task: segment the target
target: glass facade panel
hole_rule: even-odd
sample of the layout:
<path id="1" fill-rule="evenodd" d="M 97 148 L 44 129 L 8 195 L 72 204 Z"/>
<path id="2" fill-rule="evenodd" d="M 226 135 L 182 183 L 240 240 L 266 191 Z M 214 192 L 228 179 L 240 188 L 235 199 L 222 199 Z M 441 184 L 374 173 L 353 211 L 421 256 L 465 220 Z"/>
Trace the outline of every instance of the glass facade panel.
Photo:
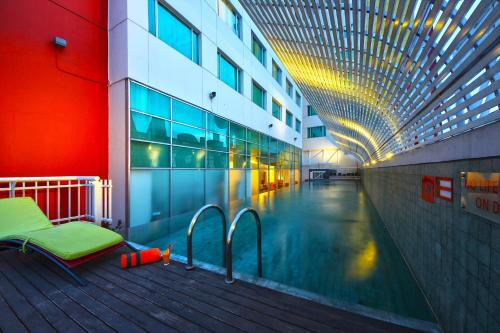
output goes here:
<path id="1" fill-rule="evenodd" d="M 172 170 L 172 176 L 171 180 L 172 184 L 172 193 L 171 197 L 172 207 L 171 205 L 172 216 L 179 215 L 184 213 L 193 212 L 197 210 L 204 205 L 205 186 L 203 186 L 205 178 L 205 170 Z"/>
<path id="2" fill-rule="evenodd" d="M 229 179 L 230 184 L 229 191 L 230 197 L 230 201 L 241 200 L 245 199 L 245 170 L 230 170 Z"/>
<path id="3" fill-rule="evenodd" d="M 130 99 L 131 109 L 154 115 L 160 117 L 168 119 L 170 118 L 170 99 L 168 96 L 164 95 L 140 85 L 131 82 L 130 95 Z"/>
<path id="4" fill-rule="evenodd" d="M 206 114 L 205 112 L 199 109 L 185 103 L 181 102 L 177 100 L 172 100 L 172 120 L 176 121 L 201 128 L 205 128 Z"/>
<path id="5" fill-rule="evenodd" d="M 231 122 L 230 129 L 230 136 L 233 138 L 241 139 L 242 140 L 246 140 L 246 128 L 235 123 Z"/>
<path id="6" fill-rule="evenodd" d="M 228 85 L 236 91 L 241 92 L 241 87 L 240 80 L 241 71 L 238 67 L 234 65 L 222 54 L 218 53 L 218 75 L 219 79 Z"/>
<path id="7" fill-rule="evenodd" d="M 259 145 L 255 143 L 248 143 L 247 146 L 247 153 L 251 156 L 259 156 L 259 150 L 260 152 Z"/>
<path id="8" fill-rule="evenodd" d="M 260 41 L 258 40 L 256 36 L 252 34 L 252 52 L 259 62 L 265 66 L 266 66 L 265 61 L 266 55 L 266 51 L 264 47 Z"/>
<path id="9" fill-rule="evenodd" d="M 280 120 L 282 119 L 281 110 L 281 104 L 275 100 L 273 98 L 272 103 L 272 115 L 276 118 Z"/>
<path id="10" fill-rule="evenodd" d="M 205 148 L 205 130 L 201 130 L 196 128 L 191 127 L 175 123 L 172 123 L 172 140 L 173 144 L 175 144 L 192 147 Z"/>
<path id="11" fill-rule="evenodd" d="M 230 152 L 233 153 L 245 155 L 246 154 L 246 142 L 244 141 L 232 138 L 230 138 Z"/>
<path id="12" fill-rule="evenodd" d="M 287 110 L 286 113 L 286 125 L 292 128 L 293 128 L 293 114 L 291 112 Z"/>
<path id="13" fill-rule="evenodd" d="M 164 143 L 170 143 L 170 122 L 165 120 L 153 117 L 140 113 L 135 112 L 131 111 L 131 138 L 134 139 L 153 141 Z"/>
<path id="14" fill-rule="evenodd" d="M 228 170 L 206 170 L 206 193 L 207 203 L 212 203 L 217 204 L 223 207 L 227 204 L 228 200 Z"/>
<path id="15" fill-rule="evenodd" d="M 156 35 L 156 0 L 148 0 L 148 30 L 150 34 Z"/>
<path id="16" fill-rule="evenodd" d="M 252 100 L 255 104 L 264 109 L 266 109 L 266 100 L 265 102 L 266 93 L 257 83 L 253 81 L 252 84 Z"/>
<path id="17" fill-rule="evenodd" d="M 230 154 L 229 156 L 229 160 L 230 168 L 233 169 L 233 168 L 240 169 L 247 168 L 247 156 L 234 154 Z"/>
<path id="18" fill-rule="evenodd" d="M 163 6 L 158 4 L 157 8 L 158 22 L 158 38 L 160 39 L 175 49 L 188 58 L 198 63 L 198 59 L 196 58 L 194 49 L 199 47 L 197 38 L 192 38 L 196 33 L 192 31 L 192 29 L 184 23 Z"/>
<path id="19" fill-rule="evenodd" d="M 207 168 L 222 168 L 227 169 L 228 167 L 229 161 L 228 154 L 224 152 L 208 151 L 207 154 Z"/>
<path id="20" fill-rule="evenodd" d="M 229 121 L 226 120 L 213 114 L 208 113 L 207 118 L 208 130 L 213 132 L 227 136 L 229 135 Z"/>
<path id="21" fill-rule="evenodd" d="M 170 146 L 166 145 L 156 144 L 144 142 L 135 141 L 131 141 L 130 150 L 131 168 L 166 168 L 170 167 Z"/>
<path id="22" fill-rule="evenodd" d="M 132 227 L 166 219 L 170 216 L 170 204 L 169 200 L 170 190 L 170 170 L 163 170 L 132 170 L 130 173 L 130 226 Z"/>
<path id="23" fill-rule="evenodd" d="M 222 151 L 227 152 L 229 147 L 228 144 L 228 138 L 225 136 L 215 133 L 208 132 L 207 135 L 207 149 Z"/>
<path id="24" fill-rule="evenodd" d="M 173 168 L 205 168 L 205 157 L 206 151 L 201 149 L 197 149 L 174 146 L 172 148 L 172 160 Z"/>
<path id="25" fill-rule="evenodd" d="M 254 143 L 259 144 L 259 132 L 249 129 L 247 129 L 247 140 Z"/>

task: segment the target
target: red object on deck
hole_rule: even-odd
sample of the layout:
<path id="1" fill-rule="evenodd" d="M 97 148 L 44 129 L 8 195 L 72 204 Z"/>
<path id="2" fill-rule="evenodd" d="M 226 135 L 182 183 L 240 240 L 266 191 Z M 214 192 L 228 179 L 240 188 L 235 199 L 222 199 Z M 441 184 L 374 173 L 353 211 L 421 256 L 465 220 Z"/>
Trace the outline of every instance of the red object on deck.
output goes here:
<path id="1" fill-rule="evenodd" d="M 161 260 L 162 256 L 161 252 L 159 248 L 153 248 L 151 249 L 134 252 L 127 254 L 123 254 L 121 257 L 121 268 L 127 268 L 134 267 L 150 263 L 156 262 Z"/>
<path id="2" fill-rule="evenodd" d="M 93 175 L 107 178 L 108 143 L 107 36 L 107 0 L 18 0 L 14 1 L 0 1 L 0 81 L 0 102 L 0 153 L 0 177 L 72 175 Z M 56 46 L 52 40 L 57 36 L 67 41 L 67 47 Z"/>

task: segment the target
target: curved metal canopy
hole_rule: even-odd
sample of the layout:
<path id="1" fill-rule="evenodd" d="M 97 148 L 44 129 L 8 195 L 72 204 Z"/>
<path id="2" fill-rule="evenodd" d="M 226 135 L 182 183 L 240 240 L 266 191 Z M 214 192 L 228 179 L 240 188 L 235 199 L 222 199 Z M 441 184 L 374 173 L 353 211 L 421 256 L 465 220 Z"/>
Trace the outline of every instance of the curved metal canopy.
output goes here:
<path id="1" fill-rule="evenodd" d="M 361 157 L 364 162 L 383 160 L 395 154 L 446 138 L 500 119 L 499 104 L 499 70 L 498 59 L 500 55 L 499 36 L 499 1 L 480 0 L 466 1 L 450 1 L 392 0 L 388 1 L 356 0 L 239 0 L 267 39 L 280 59 L 338 143 Z"/>

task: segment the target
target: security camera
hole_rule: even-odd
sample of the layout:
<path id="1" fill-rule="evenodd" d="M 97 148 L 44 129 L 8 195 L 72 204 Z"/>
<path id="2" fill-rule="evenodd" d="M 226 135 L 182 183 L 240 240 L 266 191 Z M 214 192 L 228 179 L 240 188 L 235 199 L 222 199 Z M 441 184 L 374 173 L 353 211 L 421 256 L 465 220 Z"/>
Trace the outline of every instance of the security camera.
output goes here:
<path id="1" fill-rule="evenodd" d="M 213 91 L 209 93 L 209 98 L 212 99 L 216 97 L 216 93 L 217 92 Z"/>

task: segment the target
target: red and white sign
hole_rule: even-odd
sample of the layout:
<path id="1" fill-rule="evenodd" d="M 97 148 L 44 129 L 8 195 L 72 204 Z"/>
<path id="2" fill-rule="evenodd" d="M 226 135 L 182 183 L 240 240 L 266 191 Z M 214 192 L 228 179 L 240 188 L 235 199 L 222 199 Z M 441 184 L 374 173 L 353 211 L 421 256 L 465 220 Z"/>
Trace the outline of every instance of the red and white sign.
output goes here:
<path id="1" fill-rule="evenodd" d="M 436 196 L 441 199 L 447 201 L 452 202 L 453 200 L 453 178 L 445 177 L 436 177 Z"/>
<path id="2" fill-rule="evenodd" d="M 434 189 L 434 177 L 432 176 L 422 176 L 421 181 L 421 199 L 430 203 L 433 203 L 434 201 L 435 190 Z"/>

